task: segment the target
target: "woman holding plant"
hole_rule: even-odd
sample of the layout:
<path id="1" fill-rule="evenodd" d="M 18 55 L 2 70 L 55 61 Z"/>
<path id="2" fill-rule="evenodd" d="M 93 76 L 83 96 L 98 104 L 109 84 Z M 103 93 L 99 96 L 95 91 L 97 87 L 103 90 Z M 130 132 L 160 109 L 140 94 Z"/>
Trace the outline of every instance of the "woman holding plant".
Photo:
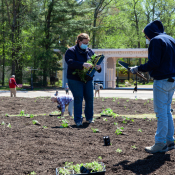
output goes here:
<path id="1" fill-rule="evenodd" d="M 88 49 L 89 39 L 90 41 L 89 35 L 85 33 L 82 33 L 77 36 L 76 46 L 71 47 L 66 51 L 65 58 L 66 62 L 68 65 L 67 74 L 68 84 L 71 91 L 74 97 L 74 120 L 77 126 L 77 127 L 82 126 L 82 120 L 83 122 L 82 113 L 82 107 L 83 97 L 85 101 L 85 111 L 84 109 L 86 120 L 89 124 L 93 122 L 93 78 L 90 79 L 86 82 L 82 81 L 82 78 L 74 71 L 83 71 L 92 67 L 92 64 L 91 64 L 86 61 L 90 60 L 94 53 L 89 47 Z M 95 68 L 96 68 L 97 72 L 101 73 L 101 66 L 96 64 Z"/>

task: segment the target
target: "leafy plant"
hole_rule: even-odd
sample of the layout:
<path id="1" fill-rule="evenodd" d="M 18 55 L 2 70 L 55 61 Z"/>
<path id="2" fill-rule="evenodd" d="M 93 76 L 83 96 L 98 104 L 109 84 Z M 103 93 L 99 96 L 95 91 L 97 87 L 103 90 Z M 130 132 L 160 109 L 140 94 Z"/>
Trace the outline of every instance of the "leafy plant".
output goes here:
<path id="1" fill-rule="evenodd" d="M 142 130 L 140 129 L 137 130 L 140 132 L 142 132 Z"/>
<path id="2" fill-rule="evenodd" d="M 118 123 L 114 122 L 114 125 L 118 125 Z"/>
<path id="3" fill-rule="evenodd" d="M 137 147 L 134 145 L 130 147 L 132 147 L 132 148 L 136 149 Z"/>
<path id="4" fill-rule="evenodd" d="M 7 117 L 8 115 L 6 112 L 5 116 Z"/>
<path id="5" fill-rule="evenodd" d="M 122 151 L 122 150 L 118 148 L 116 151 L 116 152 L 121 153 Z"/>
<path id="6" fill-rule="evenodd" d="M 6 122 L 2 121 L 1 125 L 5 125 L 5 123 Z"/>
<path id="7" fill-rule="evenodd" d="M 66 175 L 70 174 L 70 171 L 68 169 L 64 168 L 59 168 L 59 174 L 62 175 Z"/>
<path id="8" fill-rule="evenodd" d="M 75 75 L 76 74 L 80 77 L 81 81 L 86 82 L 86 75 L 90 68 L 85 68 L 85 66 L 82 70 L 78 69 L 74 69 L 76 70 L 71 74 Z M 95 53 L 94 55 L 90 56 L 92 57 L 86 62 L 92 65 L 92 68 L 90 69 L 94 69 L 96 64 L 96 62 L 98 58 L 98 57 Z"/>
<path id="9" fill-rule="evenodd" d="M 129 102 L 129 100 L 126 100 L 126 102 Z"/>
<path id="10" fill-rule="evenodd" d="M 63 126 L 63 128 L 67 128 L 68 127 L 68 123 L 69 121 L 65 119 L 66 120 L 62 120 L 62 122 L 61 126 Z"/>
<path id="11" fill-rule="evenodd" d="M 103 118 L 103 121 L 107 121 L 107 119 L 105 118 Z"/>
<path id="12" fill-rule="evenodd" d="M 118 103 L 119 105 L 119 102 Z"/>
<path id="13" fill-rule="evenodd" d="M 31 175 L 36 175 L 36 173 L 34 171 L 29 174 Z"/>
<path id="14" fill-rule="evenodd" d="M 98 159 L 102 160 L 102 157 L 100 156 L 99 155 Z"/>
<path id="15" fill-rule="evenodd" d="M 121 122 L 125 124 L 128 122 L 124 120 Z"/>
<path id="16" fill-rule="evenodd" d="M 99 114 L 104 115 L 111 116 L 115 114 L 114 112 L 113 114 L 113 110 L 110 108 L 108 108 L 104 110 Z"/>
<path id="17" fill-rule="evenodd" d="M 147 100 L 147 103 L 149 103 L 149 100 Z"/>
<path id="18" fill-rule="evenodd" d="M 30 114 L 30 118 L 34 118 L 34 115 L 32 114 Z"/>
<path id="19" fill-rule="evenodd" d="M 117 135 L 121 135 L 122 134 L 122 130 L 119 128 L 118 129 L 117 128 L 115 132 Z"/>
<path id="20" fill-rule="evenodd" d="M 32 120 L 32 122 L 34 125 L 40 123 L 36 120 Z"/>
<path id="21" fill-rule="evenodd" d="M 131 119 L 132 122 L 134 122 L 134 119 Z"/>
<path id="22" fill-rule="evenodd" d="M 47 126 L 43 126 L 44 129 L 49 128 Z"/>
<path id="23" fill-rule="evenodd" d="M 92 133 L 96 133 L 100 131 L 96 128 L 95 129 L 93 128 L 90 129 L 94 132 Z"/>
<path id="24" fill-rule="evenodd" d="M 10 123 L 6 126 L 10 128 L 11 128 L 11 124 Z"/>
<path id="25" fill-rule="evenodd" d="M 24 116 L 24 110 L 21 110 L 20 113 L 21 116 Z"/>

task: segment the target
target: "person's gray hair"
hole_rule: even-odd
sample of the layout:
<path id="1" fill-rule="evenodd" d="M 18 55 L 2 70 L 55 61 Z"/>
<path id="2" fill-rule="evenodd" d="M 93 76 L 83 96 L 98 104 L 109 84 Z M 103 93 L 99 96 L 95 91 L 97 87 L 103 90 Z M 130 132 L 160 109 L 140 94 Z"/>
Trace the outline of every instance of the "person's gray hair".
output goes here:
<path id="1" fill-rule="evenodd" d="M 10 76 L 13 78 L 15 78 L 15 75 Z"/>

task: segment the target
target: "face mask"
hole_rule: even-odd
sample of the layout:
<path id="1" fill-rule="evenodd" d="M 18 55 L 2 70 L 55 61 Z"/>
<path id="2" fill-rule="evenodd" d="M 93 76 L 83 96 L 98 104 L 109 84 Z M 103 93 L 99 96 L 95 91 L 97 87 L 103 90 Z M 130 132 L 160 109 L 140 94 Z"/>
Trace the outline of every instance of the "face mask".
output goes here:
<path id="1" fill-rule="evenodd" d="M 150 42 L 147 38 L 146 40 L 146 44 L 150 44 Z"/>
<path id="2" fill-rule="evenodd" d="M 80 49 L 87 49 L 88 45 L 82 43 L 80 47 L 82 48 Z"/>

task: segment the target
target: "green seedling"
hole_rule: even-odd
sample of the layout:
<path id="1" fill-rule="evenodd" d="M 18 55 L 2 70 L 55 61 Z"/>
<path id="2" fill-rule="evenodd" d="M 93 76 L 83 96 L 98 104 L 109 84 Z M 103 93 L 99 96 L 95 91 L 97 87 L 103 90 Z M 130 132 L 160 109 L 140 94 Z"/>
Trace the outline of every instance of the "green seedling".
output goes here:
<path id="1" fill-rule="evenodd" d="M 132 147 L 132 148 L 136 149 L 137 147 L 134 145 L 130 147 Z"/>
<path id="2" fill-rule="evenodd" d="M 34 171 L 29 174 L 31 175 L 36 175 L 36 173 Z"/>
<path id="3" fill-rule="evenodd" d="M 6 126 L 10 128 L 11 128 L 11 124 L 10 123 Z"/>
<path id="4" fill-rule="evenodd" d="M 24 116 L 24 110 L 21 110 L 20 113 L 21 116 Z"/>
<path id="5" fill-rule="evenodd" d="M 118 125 L 118 123 L 114 122 L 114 125 Z"/>
<path id="6" fill-rule="evenodd" d="M 104 101 L 104 99 L 101 100 Z"/>
<path id="7" fill-rule="evenodd" d="M 121 122 L 125 124 L 128 122 L 124 120 Z"/>
<path id="8" fill-rule="evenodd" d="M 115 102 L 115 98 L 113 96 L 113 102 Z"/>
<path id="9" fill-rule="evenodd" d="M 69 121 L 65 119 L 66 120 L 62 120 L 62 124 L 60 125 L 64 128 L 67 128 L 68 127 L 68 123 Z"/>
<path id="10" fill-rule="evenodd" d="M 126 108 L 126 106 L 123 107 Z"/>
<path id="11" fill-rule="evenodd" d="M 153 98 L 150 99 L 153 101 Z"/>
<path id="12" fill-rule="evenodd" d="M 129 100 L 126 100 L 126 102 L 129 102 Z"/>
<path id="13" fill-rule="evenodd" d="M 34 118 L 34 115 L 32 114 L 30 114 L 30 118 Z"/>
<path id="14" fill-rule="evenodd" d="M 6 122 L 2 121 L 1 125 L 5 125 L 5 123 Z"/>
<path id="15" fill-rule="evenodd" d="M 100 156 L 99 155 L 98 159 L 102 160 L 102 157 Z"/>
<path id="16" fill-rule="evenodd" d="M 36 120 L 32 120 L 32 122 L 35 126 L 36 125 L 40 123 Z"/>
<path id="17" fill-rule="evenodd" d="M 132 122 L 134 122 L 134 119 L 131 119 Z"/>
<path id="18" fill-rule="evenodd" d="M 118 103 L 119 105 L 119 102 Z"/>
<path id="19" fill-rule="evenodd" d="M 146 103 L 145 101 L 144 105 L 148 104 Z"/>
<path id="20" fill-rule="evenodd" d="M 43 126 L 44 129 L 49 128 L 47 126 Z"/>
<path id="21" fill-rule="evenodd" d="M 119 128 L 118 129 L 117 128 L 115 132 L 117 135 L 121 135 L 122 133 L 121 129 Z"/>
<path id="22" fill-rule="evenodd" d="M 57 117 L 59 119 L 62 117 Z"/>
<path id="23" fill-rule="evenodd" d="M 149 103 L 149 100 L 147 100 L 147 103 Z"/>
<path id="24" fill-rule="evenodd" d="M 134 99 L 137 100 L 137 99 L 138 98 Z"/>
<path id="25" fill-rule="evenodd" d="M 142 132 L 142 130 L 140 129 L 137 130 L 140 132 Z"/>
<path id="26" fill-rule="evenodd" d="M 107 121 L 107 119 L 105 118 L 103 118 L 103 121 Z"/>
<path id="27" fill-rule="evenodd" d="M 90 129 L 94 132 L 92 133 L 96 133 L 100 131 L 96 128 L 95 129 L 93 128 Z"/>
<path id="28" fill-rule="evenodd" d="M 116 151 L 117 153 L 121 153 L 122 151 L 122 150 L 118 148 Z"/>
<path id="29" fill-rule="evenodd" d="M 118 100 L 118 98 L 115 99 Z"/>
<path id="30" fill-rule="evenodd" d="M 6 112 L 5 116 L 7 117 L 8 115 Z"/>
<path id="31" fill-rule="evenodd" d="M 129 121 L 130 119 L 131 118 L 127 117 L 124 119 Z"/>

